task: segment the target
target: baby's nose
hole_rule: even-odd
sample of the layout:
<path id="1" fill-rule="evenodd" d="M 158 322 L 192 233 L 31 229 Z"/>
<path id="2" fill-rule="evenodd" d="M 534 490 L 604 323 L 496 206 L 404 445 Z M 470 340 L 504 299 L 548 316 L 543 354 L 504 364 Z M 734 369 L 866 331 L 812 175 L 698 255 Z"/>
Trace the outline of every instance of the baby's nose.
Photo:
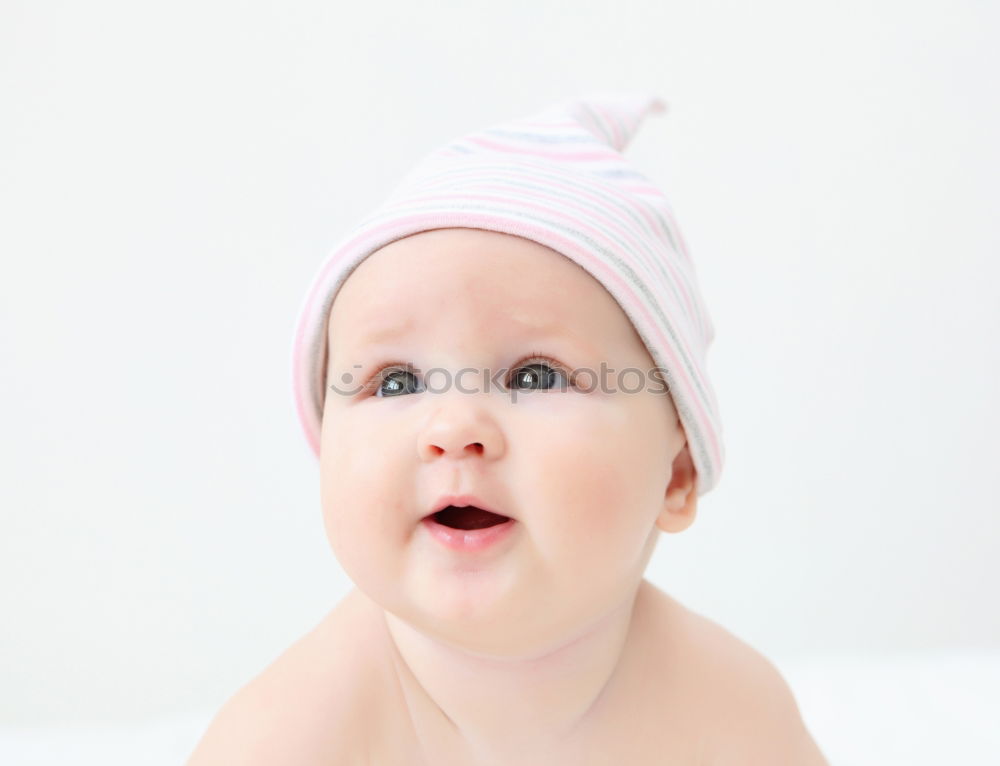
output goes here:
<path id="1" fill-rule="evenodd" d="M 480 457 L 491 460 L 500 457 L 504 448 L 503 436 L 497 423 L 483 408 L 469 406 L 441 408 L 432 415 L 419 437 L 418 449 L 422 460 L 426 462 L 437 458 L 446 457 L 457 459 Z"/>

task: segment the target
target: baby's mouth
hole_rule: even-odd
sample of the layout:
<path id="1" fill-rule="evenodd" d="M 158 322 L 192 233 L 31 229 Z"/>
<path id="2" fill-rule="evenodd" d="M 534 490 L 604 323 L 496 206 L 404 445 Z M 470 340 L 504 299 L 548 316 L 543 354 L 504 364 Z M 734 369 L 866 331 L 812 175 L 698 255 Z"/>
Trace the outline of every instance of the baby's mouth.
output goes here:
<path id="1" fill-rule="evenodd" d="M 430 516 L 433 520 L 442 525 L 457 529 L 467 530 L 488 528 L 509 521 L 509 517 L 490 512 L 474 506 L 448 506 Z"/>

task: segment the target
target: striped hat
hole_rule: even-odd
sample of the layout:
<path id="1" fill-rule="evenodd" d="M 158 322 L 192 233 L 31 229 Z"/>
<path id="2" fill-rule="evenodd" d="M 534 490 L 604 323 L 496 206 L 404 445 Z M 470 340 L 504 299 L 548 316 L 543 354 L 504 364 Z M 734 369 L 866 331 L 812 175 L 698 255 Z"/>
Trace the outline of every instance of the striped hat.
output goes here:
<path id="1" fill-rule="evenodd" d="M 721 425 L 716 398 L 706 372 L 706 352 L 715 332 L 697 284 L 695 270 L 667 199 L 657 187 L 624 160 L 622 153 L 648 112 L 666 112 L 666 102 L 648 94 L 613 93 L 561 101 L 535 114 L 461 136 L 427 155 L 402 180 L 381 206 L 365 218 L 338 244 L 319 269 L 300 308 L 292 349 L 293 391 L 298 415 L 311 449 L 318 457 L 326 381 L 327 321 L 336 294 L 356 265 L 388 243 L 422 231 L 446 228 L 474 228 L 506 233 L 529 239 L 565 255 L 600 281 L 629 317 L 667 383 L 685 433 L 697 475 L 698 496 L 716 486 L 724 460 Z"/>

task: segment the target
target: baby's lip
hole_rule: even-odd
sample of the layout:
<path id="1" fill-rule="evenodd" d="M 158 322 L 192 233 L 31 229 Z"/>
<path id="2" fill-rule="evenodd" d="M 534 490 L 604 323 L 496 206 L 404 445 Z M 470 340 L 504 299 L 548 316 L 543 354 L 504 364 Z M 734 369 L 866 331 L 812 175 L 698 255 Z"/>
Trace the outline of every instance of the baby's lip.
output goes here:
<path id="1" fill-rule="evenodd" d="M 474 506 L 482 510 L 502 516 L 513 518 L 511 515 L 495 508 L 477 496 L 472 494 L 453 495 L 449 494 L 440 497 L 434 504 L 424 518 L 433 515 L 450 506 L 464 507 L 469 506 Z"/>

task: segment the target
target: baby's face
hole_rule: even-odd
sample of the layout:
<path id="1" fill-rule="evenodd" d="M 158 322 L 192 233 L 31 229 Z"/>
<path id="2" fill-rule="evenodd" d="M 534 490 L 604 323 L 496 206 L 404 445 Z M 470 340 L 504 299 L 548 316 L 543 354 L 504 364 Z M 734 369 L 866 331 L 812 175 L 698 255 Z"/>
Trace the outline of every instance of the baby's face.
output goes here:
<path id="1" fill-rule="evenodd" d="M 477 652 L 514 655 L 552 645 L 618 605 L 639 584 L 661 528 L 678 532 L 693 518 L 694 478 L 684 433 L 647 350 L 619 305 L 592 276 L 567 258 L 543 246 L 515 236 L 472 229 L 426 231 L 394 242 L 364 260 L 341 288 L 328 321 L 330 349 L 320 455 L 322 503 L 327 534 L 340 563 L 357 586 L 380 605 L 422 631 Z M 504 539 L 478 552 L 456 551 L 442 544 L 423 522 L 442 495 L 468 493 L 515 521 Z M 687 521 L 678 522 L 680 505 L 686 508 Z M 566 382 L 575 369 L 577 384 Z"/>

